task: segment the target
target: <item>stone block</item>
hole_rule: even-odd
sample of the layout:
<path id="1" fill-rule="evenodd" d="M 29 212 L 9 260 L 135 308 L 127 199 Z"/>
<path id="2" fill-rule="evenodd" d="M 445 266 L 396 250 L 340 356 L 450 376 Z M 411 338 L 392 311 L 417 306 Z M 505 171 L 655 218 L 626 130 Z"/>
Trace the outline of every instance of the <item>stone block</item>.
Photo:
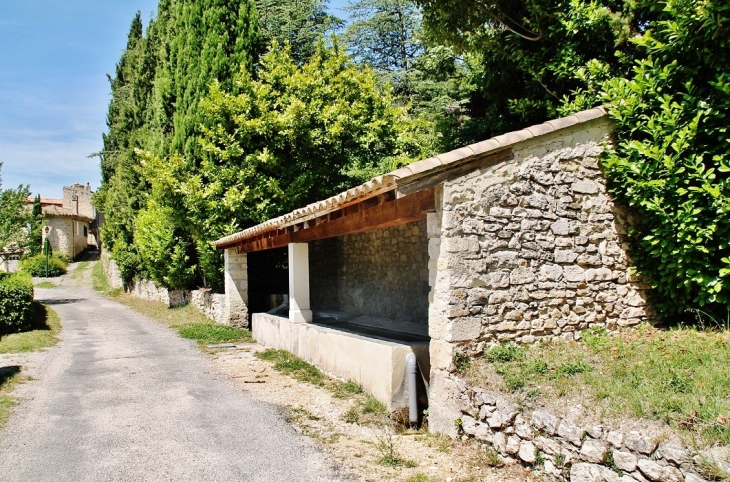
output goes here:
<path id="1" fill-rule="evenodd" d="M 531 419 L 532 425 L 537 429 L 543 431 L 549 435 L 553 435 L 557 433 L 561 420 L 551 413 L 543 410 L 535 410 L 532 414 Z"/>
<path id="2" fill-rule="evenodd" d="M 589 439 L 584 441 L 580 451 L 581 458 L 587 462 L 596 463 L 602 463 L 604 459 L 604 455 L 607 449 L 606 445 L 603 441 L 597 440 Z"/>
<path id="3" fill-rule="evenodd" d="M 570 473 L 570 482 L 619 482 L 619 476 L 609 468 L 601 465 L 581 462 L 572 465 Z"/>
<path id="4" fill-rule="evenodd" d="M 638 461 L 637 457 L 633 453 L 622 451 L 614 450 L 612 454 L 614 463 L 618 469 L 622 470 L 626 472 L 632 472 L 636 469 Z"/>
<path id="5" fill-rule="evenodd" d="M 634 431 L 627 433 L 624 439 L 624 445 L 627 449 L 647 455 L 651 455 L 657 447 L 657 443 L 655 439 L 648 435 Z"/>

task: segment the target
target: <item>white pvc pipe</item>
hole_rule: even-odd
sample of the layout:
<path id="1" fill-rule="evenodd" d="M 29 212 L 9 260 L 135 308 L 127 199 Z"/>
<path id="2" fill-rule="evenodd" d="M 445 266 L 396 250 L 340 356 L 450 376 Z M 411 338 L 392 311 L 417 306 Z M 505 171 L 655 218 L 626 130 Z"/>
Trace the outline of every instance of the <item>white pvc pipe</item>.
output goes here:
<path id="1" fill-rule="evenodd" d="M 408 387 L 409 409 L 409 420 L 412 425 L 418 424 L 418 406 L 417 399 L 416 378 L 418 369 L 417 368 L 417 363 L 415 354 L 411 353 L 406 356 Z"/>

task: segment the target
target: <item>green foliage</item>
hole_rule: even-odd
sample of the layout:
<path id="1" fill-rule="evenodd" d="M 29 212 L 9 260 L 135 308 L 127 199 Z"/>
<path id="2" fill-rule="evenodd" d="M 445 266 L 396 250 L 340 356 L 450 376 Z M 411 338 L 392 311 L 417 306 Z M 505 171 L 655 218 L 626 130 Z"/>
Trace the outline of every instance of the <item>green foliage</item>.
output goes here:
<path id="1" fill-rule="evenodd" d="M 659 2 L 660 19 L 651 25 L 644 35 L 633 42 L 647 54 L 644 59 L 637 62 L 632 75 L 610 81 L 606 87 L 605 98 L 610 104 L 609 111 L 617 126 L 618 145 L 605 162 L 613 194 L 637 211 L 640 222 L 634 223 L 631 234 L 636 238 L 634 257 L 638 272 L 647 277 L 654 288 L 654 300 L 664 318 L 699 307 L 714 316 L 725 317 L 730 306 L 730 224 L 730 145 L 728 141 L 728 114 L 730 110 L 730 58 L 728 44 L 730 36 L 730 5 L 723 1 L 672 1 Z"/>
<path id="2" fill-rule="evenodd" d="M 43 254 L 39 254 L 21 260 L 20 265 L 20 269 L 31 276 L 36 277 L 46 277 L 46 256 Z M 56 254 L 48 257 L 48 277 L 56 277 L 66 274 L 67 261 Z"/>
<path id="3" fill-rule="evenodd" d="M 107 121 L 109 132 L 104 135 L 104 149 L 101 153 L 102 184 L 93 201 L 106 217 L 101 239 L 118 264 L 127 283 L 135 276 L 155 272 L 155 279 L 170 288 L 207 280 L 196 271 L 195 246 L 201 247 L 203 263 L 212 264 L 220 254 L 212 254 L 200 237 L 186 228 L 184 208 L 179 196 L 157 200 L 157 205 L 148 207 L 148 186 L 144 177 L 140 175 L 141 151 L 157 156 L 185 156 L 188 173 L 193 175 L 202 155 L 197 139 L 201 117 L 199 102 L 207 92 L 209 84 L 214 78 L 230 89 L 233 74 L 242 64 L 250 67 L 257 47 L 257 32 L 253 0 L 201 0 L 193 2 L 178 0 L 164 0 L 159 4 L 156 20 L 151 20 L 144 36 L 139 12 L 131 25 L 126 49 L 117 65 L 115 76 L 110 78 L 112 94 Z M 182 244 L 169 254 L 174 257 L 171 271 L 161 272 L 159 253 L 136 244 L 135 240 L 146 239 L 156 229 L 165 234 L 167 247 L 172 236 Z M 139 236 L 135 231 L 138 225 L 149 229 Z M 171 215 L 164 220 L 157 219 L 160 214 Z"/>
<path id="4" fill-rule="evenodd" d="M 13 273 L 15 274 L 0 276 L 0 334 L 5 334 L 19 331 L 25 328 L 32 321 L 33 307 L 33 296 L 34 294 L 32 280 L 28 274 L 22 273 Z"/>
<path id="5" fill-rule="evenodd" d="M 457 124 L 460 140 L 478 140 L 553 118 L 559 114 L 591 107 L 600 103 L 599 94 L 601 84 L 605 79 L 627 75 L 638 50 L 628 39 L 640 34 L 646 23 L 653 18 L 652 4 L 630 0 L 603 0 L 588 2 L 569 0 L 522 0 L 507 2 L 469 0 L 455 3 L 447 0 L 416 0 L 423 7 L 425 27 L 431 42 L 444 43 L 459 52 L 474 57 L 466 61 L 473 67 L 470 80 L 474 88 L 467 102 L 461 106 L 462 125 Z"/>
<path id="6" fill-rule="evenodd" d="M 144 271 L 155 281 L 161 285 L 174 289 L 180 289 L 189 285 L 194 275 L 194 267 L 188 263 L 191 246 L 172 222 L 174 215 L 171 208 L 159 206 L 156 202 L 150 202 L 147 207 L 139 212 L 136 219 L 134 239 Z"/>
<path id="7" fill-rule="evenodd" d="M 28 227 L 31 221 L 31 214 L 26 208 L 26 203 L 30 193 L 28 186 L 19 186 L 15 189 L 2 189 L 2 179 L 0 176 L 0 251 L 4 248 L 22 248 L 28 243 Z M 0 162 L 0 170 L 2 167 L 2 162 Z"/>
<path id="8" fill-rule="evenodd" d="M 283 2 L 279 0 L 256 0 L 256 5 L 258 24 L 260 31 L 260 43 L 262 55 L 267 47 L 275 43 L 282 45 L 289 44 L 292 56 L 298 63 L 307 62 L 316 51 L 317 42 L 342 26 L 342 20 L 328 13 L 326 9 L 326 0 L 299 0 L 295 2 Z"/>

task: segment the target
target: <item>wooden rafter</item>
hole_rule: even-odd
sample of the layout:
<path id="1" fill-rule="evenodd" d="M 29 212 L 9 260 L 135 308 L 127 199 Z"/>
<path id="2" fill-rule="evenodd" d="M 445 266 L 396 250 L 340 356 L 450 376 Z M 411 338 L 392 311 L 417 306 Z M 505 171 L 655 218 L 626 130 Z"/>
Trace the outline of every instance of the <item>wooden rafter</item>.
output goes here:
<path id="1" fill-rule="evenodd" d="M 284 247 L 290 243 L 307 242 L 390 227 L 415 221 L 425 218 L 427 213 L 435 211 L 434 189 L 430 188 L 396 199 L 393 191 L 328 214 L 310 221 L 296 225 L 295 229 L 282 229 L 265 233 L 236 244 L 237 253 L 246 253 Z"/>

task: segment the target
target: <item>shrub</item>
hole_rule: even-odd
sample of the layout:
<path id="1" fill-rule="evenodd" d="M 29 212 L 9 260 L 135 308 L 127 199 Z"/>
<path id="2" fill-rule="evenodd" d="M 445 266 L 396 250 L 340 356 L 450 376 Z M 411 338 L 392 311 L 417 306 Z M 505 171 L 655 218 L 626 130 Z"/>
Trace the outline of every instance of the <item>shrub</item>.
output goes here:
<path id="1" fill-rule="evenodd" d="M 46 277 L 46 260 L 45 255 L 40 254 L 22 260 L 20 264 L 21 270 L 35 277 Z M 53 277 L 60 276 L 66 273 L 67 262 L 62 258 L 54 254 L 53 256 L 49 257 L 48 264 L 48 276 Z"/>
<path id="2" fill-rule="evenodd" d="M 33 289 L 31 277 L 25 273 L 16 273 L 12 275 L 0 277 L 0 333 L 9 333 L 19 331 L 31 323 L 32 315 Z"/>
<path id="3" fill-rule="evenodd" d="M 635 237 L 634 260 L 639 273 L 647 277 L 654 288 L 654 301 L 663 319 L 700 308 L 711 316 L 725 318 L 730 308 L 730 146 L 728 142 L 728 117 L 730 111 L 730 56 L 726 39 L 730 37 L 730 4 L 725 0 L 657 1 L 659 21 L 650 24 L 647 31 L 633 40 L 647 55 L 635 65 L 632 77 L 612 79 L 605 87 L 605 99 L 615 123 L 618 142 L 615 153 L 609 155 L 605 163 L 612 193 L 620 200 L 636 210 L 639 216 L 630 233 Z"/>

